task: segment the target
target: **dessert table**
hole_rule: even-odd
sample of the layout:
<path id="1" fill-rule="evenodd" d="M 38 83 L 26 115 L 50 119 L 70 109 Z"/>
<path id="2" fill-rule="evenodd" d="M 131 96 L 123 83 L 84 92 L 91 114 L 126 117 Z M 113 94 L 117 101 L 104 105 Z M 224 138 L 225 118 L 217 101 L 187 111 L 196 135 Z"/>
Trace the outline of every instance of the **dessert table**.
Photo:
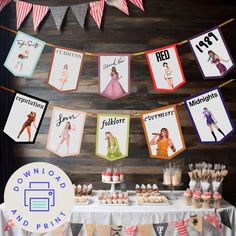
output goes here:
<path id="1" fill-rule="evenodd" d="M 175 229 L 174 222 L 176 221 L 189 219 L 191 215 L 206 215 L 207 213 L 211 213 L 215 211 L 213 208 L 207 209 L 200 208 L 195 210 L 192 206 L 184 206 L 183 204 L 182 191 L 174 191 L 177 199 L 171 200 L 169 205 L 161 206 L 141 206 L 136 204 L 135 196 L 135 192 L 129 191 L 129 197 L 130 201 L 128 206 L 114 206 L 100 205 L 97 199 L 98 192 L 96 190 L 91 197 L 89 205 L 75 205 L 71 217 L 70 222 L 73 223 L 94 224 L 113 225 L 121 225 L 125 226 L 141 224 L 169 223 L 165 236 L 177 236 L 179 232 Z M 225 201 L 222 201 L 222 207 L 218 209 L 218 212 L 228 209 L 229 213 L 229 218 L 232 225 L 232 231 L 223 225 L 223 229 L 219 231 L 212 226 L 208 222 L 204 221 L 203 228 L 203 235 L 211 236 L 215 235 L 220 236 L 236 236 L 236 222 L 235 207 Z M 2 230 L 4 227 L 4 223 L 9 218 L 5 208 L 4 204 L 0 205 L 1 226 Z M 12 231 L 5 234 L 7 236 L 16 235 L 18 236 L 23 235 L 22 231 L 15 226 Z M 87 236 L 84 227 L 83 227 L 80 232 L 79 236 Z M 71 236 L 72 234 L 69 227 L 65 235 Z M 198 235 L 197 231 L 191 230 L 191 236 Z M 167 196 L 171 191 L 163 191 L 162 193 Z M 43 235 L 51 235 L 50 233 Z M 153 236 L 155 235 L 153 230 Z"/>

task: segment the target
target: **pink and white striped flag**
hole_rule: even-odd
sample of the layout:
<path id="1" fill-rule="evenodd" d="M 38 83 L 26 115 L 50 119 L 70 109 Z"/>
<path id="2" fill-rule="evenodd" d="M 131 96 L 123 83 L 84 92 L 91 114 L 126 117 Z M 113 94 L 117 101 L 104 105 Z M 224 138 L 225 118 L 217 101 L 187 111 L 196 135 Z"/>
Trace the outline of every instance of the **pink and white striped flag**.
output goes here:
<path id="1" fill-rule="evenodd" d="M 11 2 L 11 0 L 0 0 L 0 13 L 3 9 L 3 8 Z"/>
<path id="2" fill-rule="evenodd" d="M 36 31 L 41 22 L 46 15 L 49 10 L 49 8 L 47 6 L 37 5 L 34 4 L 33 7 L 33 19 L 34 31 Z"/>
<path id="3" fill-rule="evenodd" d="M 144 11 L 143 3 L 142 0 L 128 0 L 139 8 Z"/>
<path id="4" fill-rule="evenodd" d="M 16 1 L 16 18 L 17 30 L 18 30 L 24 20 L 27 16 L 31 10 L 32 8 L 32 4 L 30 3 L 25 2 L 21 1 L 17 0 L 19 1 Z"/>
<path id="5" fill-rule="evenodd" d="M 186 226 L 186 222 L 184 221 L 179 221 L 175 223 L 175 226 L 179 234 L 179 236 L 188 236 L 188 234 Z"/>
<path id="6" fill-rule="evenodd" d="M 129 15 L 129 9 L 128 11 L 127 1 L 125 0 L 106 0 L 107 5 L 115 7 L 122 11 L 126 14 Z"/>
<path id="7" fill-rule="evenodd" d="M 101 1 L 97 1 L 89 3 L 90 9 L 90 13 L 93 18 L 97 24 L 99 29 L 100 29 L 101 25 L 102 18 L 104 9 L 104 6 L 105 0 L 99 0 Z"/>

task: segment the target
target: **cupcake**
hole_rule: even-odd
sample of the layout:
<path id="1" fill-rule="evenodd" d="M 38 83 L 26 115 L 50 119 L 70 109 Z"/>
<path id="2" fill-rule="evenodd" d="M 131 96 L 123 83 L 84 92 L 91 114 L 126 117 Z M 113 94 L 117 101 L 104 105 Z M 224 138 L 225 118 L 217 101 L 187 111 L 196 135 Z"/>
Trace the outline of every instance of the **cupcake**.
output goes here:
<path id="1" fill-rule="evenodd" d="M 141 186 L 142 193 L 146 193 L 146 187 L 143 183 Z"/>
<path id="2" fill-rule="evenodd" d="M 111 182 L 112 180 L 112 173 L 110 172 L 106 172 L 106 175 L 105 182 Z"/>
<path id="3" fill-rule="evenodd" d="M 124 175 L 122 171 L 119 171 L 119 173 L 120 181 L 123 182 L 124 180 Z"/>
<path id="4" fill-rule="evenodd" d="M 128 197 L 123 197 L 123 200 L 124 204 L 128 204 Z"/>
<path id="5" fill-rule="evenodd" d="M 220 205 L 222 197 L 220 193 L 219 192 L 215 192 L 213 195 L 213 207 L 216 208 L 220 208 Z"/>
<path id="6" fill-rule="evenodd" d="M 76 192 L 78 196 L 82 196 L 83 192 L 82 186 L 79 184 L 78 186 L 77 184 L 76 191 Z"/>
<path id="7" fill-rule="evenodd" d="M 203 208 L 210 208 L 210 206 L 211 194 L 208 192 L 204 192 L 206 193 L 202 194 L 201 199 L 202 197 L 203 203 Z"/>
<path id="8" fill-rule="evenodd" d="M 87 188 L 87 195 L 91 195 L 92 193 L 92 188 L 93 188 L 92 184 L 89 184 Z"/>
<path id="9" fill-rule="evenodd" d="M 118 172 L 114 172 L 112 176 L 112 180 L 113 182 L 117 182 L 120 181 L 120 176 Z"/>
<path id="10" fill-rule="evenodd" d="M 189 189 L 188 189 L 184 192 L 183 197 L 184 195 L 184 205 L 189 206 L 192 204 L 192 191 Z"/>
<path id="11" fill-rule="evenodd" d="M 120 198 L 117 200 L 118 204 L 123 204 L 123 197 L 122 199 Z"/>
<path id="12" fill-rule="evenodd" d="M 197 190 L 193 193 L 192 204 L 194 208 L 200 208 L 200 206 L 201 192 L 198 190 Z"/>
<path id="13" fill-rule="evenodd" d="M 147 192 L 150 193 L 152 192 L 152 186 L 149 184 L 147 184 Z"/>
<path id="14" fill-rule="evenodd" d="M 136 183 L 135 189 L 136 193 L 141 193 L 142 192 L 141 187 L 137 184 Z"/>
<path id="15" fill-rule="evenodd" d="M 159 191 L 159 189 L 157 185 L 155 184 L 153 184 L 152 188 L 154 193 L 158 193 Z"/>
<path id="16" fill-rule="evenodd" d="M 103 171 L 102 174 L 102 180 L 103 182 L 106 181 L 106 171 Z"/>

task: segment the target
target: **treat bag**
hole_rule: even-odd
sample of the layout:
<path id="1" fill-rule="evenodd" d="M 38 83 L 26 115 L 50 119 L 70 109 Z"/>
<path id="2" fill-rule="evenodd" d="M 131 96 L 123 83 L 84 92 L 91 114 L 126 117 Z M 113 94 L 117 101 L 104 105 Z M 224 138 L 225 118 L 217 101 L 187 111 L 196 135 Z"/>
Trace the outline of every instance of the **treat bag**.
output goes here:
<path id="1" fill-rule="evenodd" d="M 189 185 L 190 190 L 193 192 L 195 188 L 197 183 L 196 180 L 190 180 Z"/>
<path id="2" fill-rule="evenodd" d="M 212 182 L 212 188 L 213 192 L 218 192 L 221 185 L 222 181 L 218 181 L 214 180 Z"/>
<path id="3" fill-rule="evenodd" d="M 210 187 L 210 183 L 207 181 L 201 181 L 200 184 L 201 184 L 201 188 L 203 193 L 208 191 Z"/>

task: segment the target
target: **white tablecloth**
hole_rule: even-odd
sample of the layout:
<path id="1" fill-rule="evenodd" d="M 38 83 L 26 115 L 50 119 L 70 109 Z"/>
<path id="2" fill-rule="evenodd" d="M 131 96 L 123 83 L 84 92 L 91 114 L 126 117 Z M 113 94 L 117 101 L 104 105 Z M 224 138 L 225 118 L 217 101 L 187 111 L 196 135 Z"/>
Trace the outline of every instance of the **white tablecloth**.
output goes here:
<path id="1" fill-rule="evenodd" d="M 161 223 L 170 222 L 165 236 L 177 236 L 178 234 L 174 226 L 174 221 L 189 219 L 191 215 L 197 214 L 198 215 L 204 215 L 211 212 L 214 212 L 214 209 L 195 209 L 190 206 L 188 207 L 184 206 L 182 196 L 183 192 L 179 191 L 174 193 L 178 198 L 175 200 L 171 200 L 169 206 L 137 206 L 135 200 L 135 195 L 132 191 L 129 195 L 130 202 L 129 206 L 110 206 L 100 205 L 97 200 L 97 191 L 91 198 L 90 205 L 83 205 L 75 206 L 72 213 L 70 221 L 72 223 L 98 224 L 109 225 L 120 225 L 125 226 L 129 225 Z M 236 236 L 236 226 L 235 207 L 223 200 L 222 208 L 218 209 L 218 212 L 227 209 L 229 212 L 229 216 L 232 226 L 232 230 L 228 229 L 225 225 L 221 231 L 216 230 L 215 228 L 205 221 L 203 227 L 203 236 Z M 4 204 L 0 205 L 1 217 L 1 228 L 3 229 L 5 223 L 9 216 L 5 209 Z M 19 236 L 23 235 L 21 230 L 19 228 L 15 227 L 12 231 L 2 235 L 11 236 Z M 200 235 L 200 234 L 188 227 L 189 235 L 194 236 Z M 79 235 L 80 236 L 87 236 L 83 227 Z M 70 236 L 72 235 L 70 229 L 68 229 L 66 235 Z M 163 192 L 164 194 L 168 194 L 170 192 Z M 154 230 L 152 235 L 155 235 Z"/>

